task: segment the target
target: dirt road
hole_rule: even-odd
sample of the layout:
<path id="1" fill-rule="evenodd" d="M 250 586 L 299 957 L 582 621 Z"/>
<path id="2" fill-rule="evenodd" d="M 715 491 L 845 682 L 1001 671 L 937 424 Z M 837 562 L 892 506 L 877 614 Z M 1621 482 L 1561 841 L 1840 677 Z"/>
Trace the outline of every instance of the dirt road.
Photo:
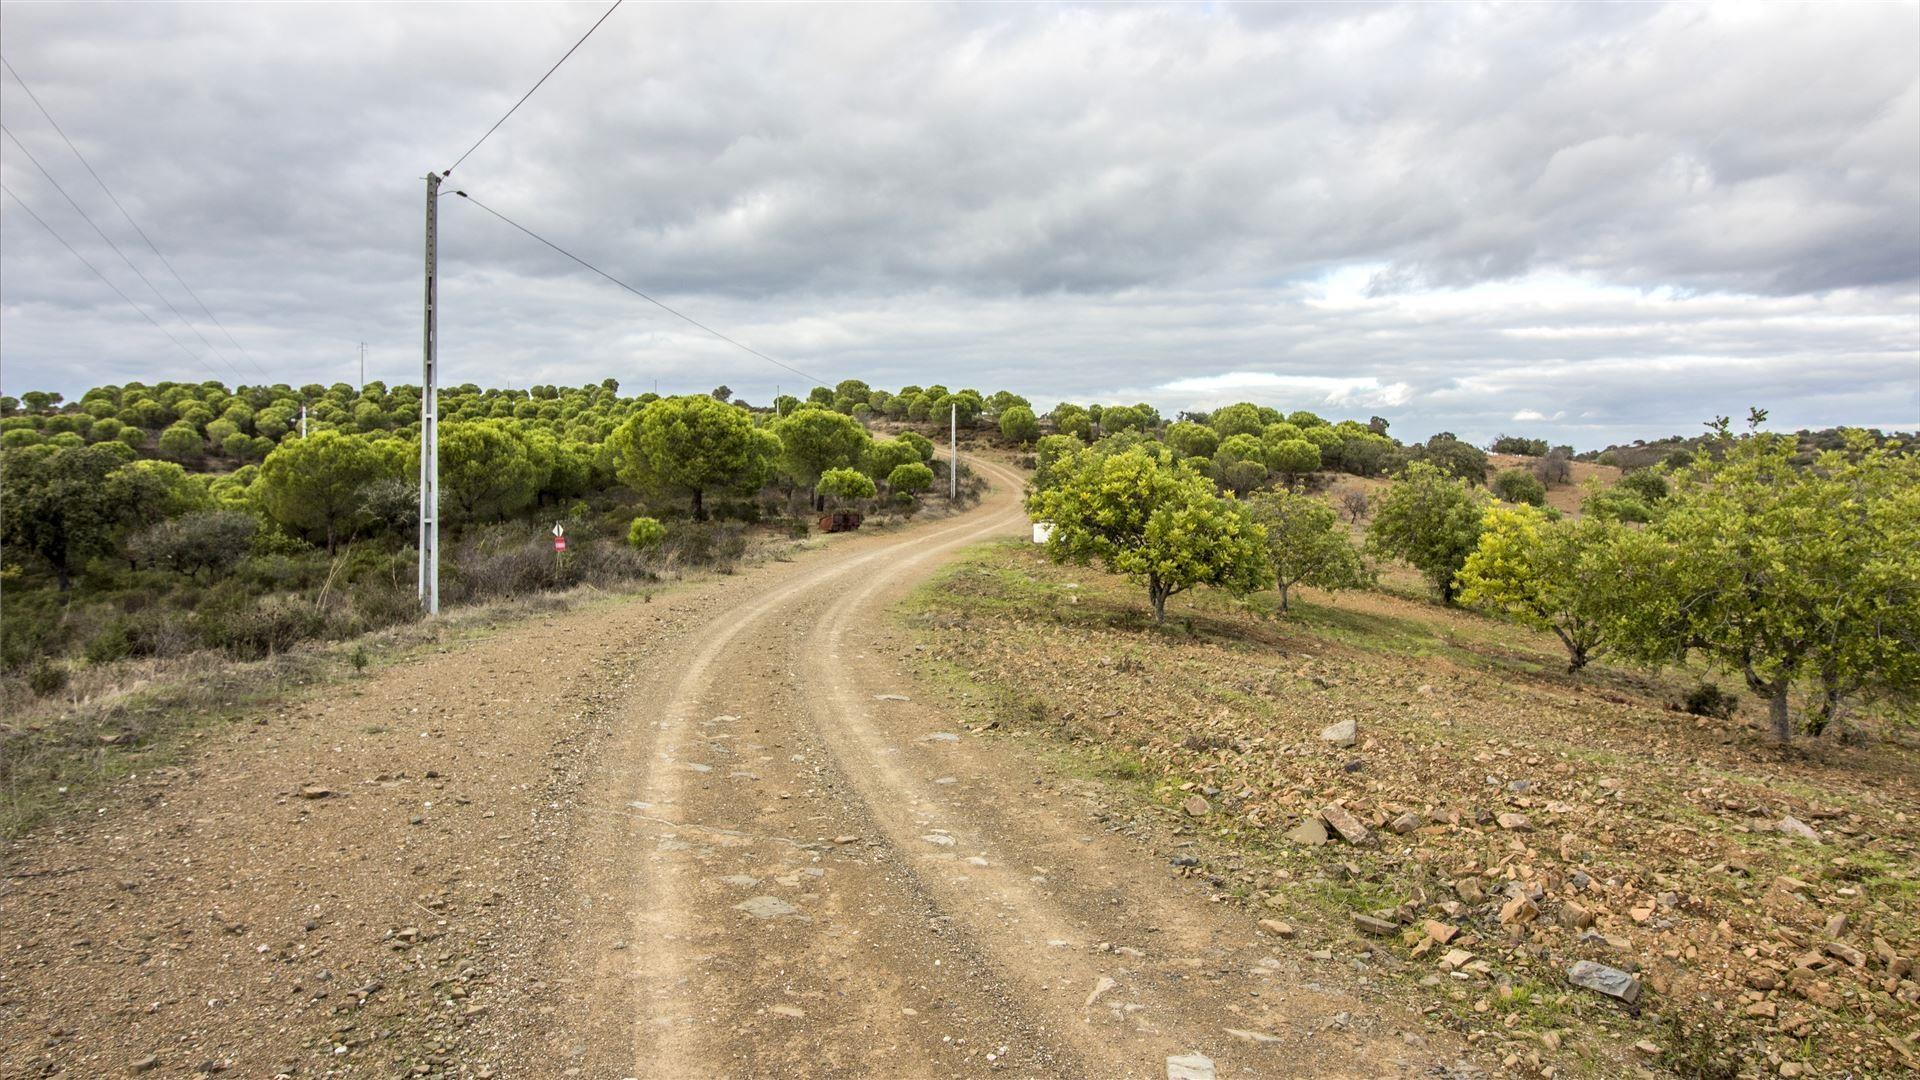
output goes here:
<path id="1" fill-rule="evenodd" d="M 345 699 L 323 693 L 252 728 L 211 736 L 187 768 L 136 776 L 92 817 L 17 845 L 0 886 L 0 1065 L 7 1075 L 186 1073 L 646 1077 L 877 1076 L 1376 1076 L 1427 1071 L 1456 1052 L 1417 1034 L 1418 1022 L 1350 991 L 1357 979 L 1309 963 L 1259 930 L 1254 917 L 1169 874 L 1164 857 L 1095 821 L 1099 806 L 1001 741 L 973 737 L 913 693 L 901 664 L 912 648 L 888 606 L 963 545 L 1024 530 L 1016 474 L 983 462 L 995 489 L 976 511 L 895 532 L 836 538 L 823 550 L 668 594 L 541 619 L 385 669 Z"/>

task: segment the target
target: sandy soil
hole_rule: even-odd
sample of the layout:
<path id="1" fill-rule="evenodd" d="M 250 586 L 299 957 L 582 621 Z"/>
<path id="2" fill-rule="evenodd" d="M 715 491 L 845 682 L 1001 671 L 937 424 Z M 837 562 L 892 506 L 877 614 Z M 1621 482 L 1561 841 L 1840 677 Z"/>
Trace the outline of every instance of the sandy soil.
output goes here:
<path id="1" fill-rule="evenodd" d="M 1446 1070 L 1459 1051 L 1409 1016 L 1280 957 L 1253 917 L 1172 873 L 1150 845 L 1100 826 L 1098 797 L 996 740 L 977 739 L 903 689 L 911 647 L 885 609 L 969 542 L 1025 531 L 1016 474 L 982 461 L 995 487 L 981 507 L 959 518 L 834 539 L 801 557 L 663 593 L 540 618 L 393 663 L 214 735 L 183 766 L 130 776 L 96 815 L 46 827 L 8 849 L 0 882 L 0 1076 L 228 1075 L 693 1076 L 1185 1076 L 1168 1059 L 1199 1054 L 1224 1076 L 1377 1076 Z"/>

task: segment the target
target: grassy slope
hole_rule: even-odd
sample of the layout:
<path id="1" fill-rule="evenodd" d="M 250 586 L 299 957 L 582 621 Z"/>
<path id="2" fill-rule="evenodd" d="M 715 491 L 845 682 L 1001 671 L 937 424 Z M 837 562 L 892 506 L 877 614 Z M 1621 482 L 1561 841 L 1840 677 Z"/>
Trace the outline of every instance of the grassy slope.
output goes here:
<path id="1" fill-rule="evenodd" d="M 1920 1056 L 1920 987 L 1889 981 L 1874 939 L 1908 959 L 1920 953 L 1920 755 L 1908 744 L 1782 752 L 1765 745 L 1750 725 L 1757 703 L 1729 724 L 1671 710 L 1691 681 L 1603 669 L 1572 682 L 1555 640 L 1419 600 L 1417 581 L 1395 582 L 1391 592 L 1306 597 L 1289 619 L 1273 620 L 1271 595 L 1243 604 L 1206 592 L 1175 599 L 1165 631 L 1150 627 L 1139 590 L 1096 571 L 1049 565 L 1030 544 L 984 546 L 920 592 L 904 614 L 925 640 L 929 682 L 1115 786 L 1115 795 L 1167 814 L 1197 790 L 1215 806 L 1196 831 L 1219 886 L 1303 927 L 1299 947 L 1368 950 L 1442 1022 L 1465 1030 L 1513 1065 L 1607 1076 L 1629 1060 L 1707 1076 L 1715 1059 L 1756 1069 L 1896 1073 Z M 1281 833 L 1336 798 L 1376 828 L 1374 845 L 1298 847 Z M 1637 1012 L 1568 986 L 1563 972 L 1581 957 L 1640 972 L 1648 991 Z M 1455 979 L 1412 950 L 1427 917 L 1452 923 L 1486 970 Z M 1392 908 L 1409 923 L 1407 939 L 1360 938 L 1351 914 Z M 1537 920 L 1503 926 L 1499 895 L 1507 888 L 1540 889 Z M 1836 939 L 1866 953 L 1865 969 L 1820 953 L 1837 914 L 1848 916 Z M 1362 745 L 1341 751 L 1315 738 L 1327 723 L 1356 718 Z M 1570 901 L 1595 913 L 1600 940 L 1586 940 L 1561 921 Z M 1816 826 L 1825 843 L 1793 839 L 1772 828 L 1787 813 Z M 1401 837 L 1379 827 L 1408 811 L 1422 817 L 1420 830 Z M 1530 831 L 1505 831 L 1492 821 L 1498 813 L 1525 813 Z"/>

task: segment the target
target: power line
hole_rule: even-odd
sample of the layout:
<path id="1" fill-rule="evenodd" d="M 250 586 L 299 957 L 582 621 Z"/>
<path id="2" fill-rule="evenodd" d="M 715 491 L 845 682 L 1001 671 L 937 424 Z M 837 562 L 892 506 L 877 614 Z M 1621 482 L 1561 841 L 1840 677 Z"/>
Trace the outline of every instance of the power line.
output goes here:
<path id="1" fill-rule="evenodd" d="M 832 385 L 826 381 L 757 350 L 685 314 L 615 277 L 591 263 L 554 243 L 474 198 L 464 191 L 455 190 L 455 194 L 542 244 L 597 274 L 601 277 L 714 337 L 774 365 L 808 380 L 815 385 Z"/>
<path id="2" fill-rule="evenodd" d="M 51 235 L 63 245 L 82 263 L 149 322 L 162 332 L 178 347 L 196 362 L 204 362 L 204 358 L 195 354 L 153 317 L 100 271 L 14 192 L 1 183 L 0 190 L 10 197 Z"/>
<path id="3" fill-rule="evenodd" d="M 263 378 L 270 380 L 268 373 L 234 337 L 178 272 L 102 179 L 12 65 L 0 55 L 0 65 L 4 65 L 74 155 L 152 252 L 208 319 Z"/>
<path id="4" fill-rule="evenodd" d="M 96 233 L 174 315 L 200 339 L 212 355 L 231 371 L 236 379 L 243 378 L 239 370 L 223 357 L 207 338 L 172 304 L 104 231 L 97 224 L 10 129 L 0 123 L 0 131 L 27 157 L 54 188 Z"/>
<path id="5" fill-rule="evenodd" d="M 623 0 L 616 1 L 545 74 L 451 166 L 444 170 L 442 176 L 448 176 L 500 127 L 562 65 L 621 4 Z"/>

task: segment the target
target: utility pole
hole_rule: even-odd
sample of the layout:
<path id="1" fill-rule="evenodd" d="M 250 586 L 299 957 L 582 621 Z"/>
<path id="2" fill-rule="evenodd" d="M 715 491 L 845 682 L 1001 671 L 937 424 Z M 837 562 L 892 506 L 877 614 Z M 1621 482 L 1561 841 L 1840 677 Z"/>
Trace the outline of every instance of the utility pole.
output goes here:
<path id="1" fill-rule="evenodd" d="M 957 403 L 953 403 L 951 407 L 950 422 L 950 501 L 957 501 L 958 489 L 958 475 L 959 461 L 957 449 Z"/>
<path id="2" fill-rule="evenodd" d="M 439 523 L 437 372 L 437 200 L 442 177 L 430 172 L 426 179 L 424 319 L 421 417 L 419 562 L 419 595 L 426 615 L 435 616 L 439 613 Z"/>
<path id="3" fill-rule="evenodd" d="M 308 433 L 308 408 L 306 404 L 302 402 L 300 417 L 300 435 L 304 440 Z"/>
<path id="4" fill-rule="evenodd" d="M 366 381 L 365 374 L 366 344 L 363 340 L 359 347 L 360 351 L 359 368 L 359 382 L 360 388 L 363 392 Z"/>

